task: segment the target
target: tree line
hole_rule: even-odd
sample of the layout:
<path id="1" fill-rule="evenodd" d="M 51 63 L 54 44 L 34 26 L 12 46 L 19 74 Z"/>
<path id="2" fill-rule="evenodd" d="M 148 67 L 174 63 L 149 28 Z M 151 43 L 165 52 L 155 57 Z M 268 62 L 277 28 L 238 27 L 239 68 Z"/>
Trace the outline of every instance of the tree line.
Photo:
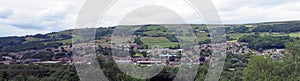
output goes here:
<path id="1" fill-rule="evenodd" d="M 299 81 L 300 79 L 300 57 L 299 59 L 300 53 L 300 41 L 294 41 L 296 42 L 292 42 L 286 43 L 286 48 L 287 52 L 283 58 L 279 59 L 273 59 L 268 55 L 261 55 L 263 56 L 256 55 L 252 56 L 250 61 L 248 65 L 243 72 L 243 80 L 246 81 Z"/>
<path id="2" fill-rule="evenodd" d="M 266 49 L 281 49 L 285 48 L 285 43 L 289 42 L 293 42 L 291 41 L 296 40 L 300 38 L 294 38 L 287 36 L 261 36 L 257 34 L 253 34 L 255 35 L 247 35 L 242 37 L 238 39 L 238 42 L 246 42 L 248 43 L 248 47 L 252 49 L 254 49 L 258 51 L 262 51 Z"/>

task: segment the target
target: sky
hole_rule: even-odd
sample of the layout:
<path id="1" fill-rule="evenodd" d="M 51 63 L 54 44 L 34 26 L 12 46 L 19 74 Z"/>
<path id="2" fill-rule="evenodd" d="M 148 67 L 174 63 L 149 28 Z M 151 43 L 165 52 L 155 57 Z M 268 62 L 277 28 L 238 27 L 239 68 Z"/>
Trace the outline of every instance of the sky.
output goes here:
<path id="1" fill-rule="evenodd" d="M 43 34 L 51 32 L 55 32 L 74 28 L 77 17 L 80 10 L 85 1 L 86 0 L 0 0 L 0 36 L 18 36 L 31 35 L 40 33 Z M 143 10 L 142 7 L 153 4 L 162 6 L 167 8 L 184 18 L 186 22 L 183 23 L 194 24 L 203 24 L 202 18 L 198 16 L 191 6 L 186 3 L 182 0 L 119 0 L 109 9 L 107 11 L 103 17 L 102 22 L 99 22 L 99 26 L 103 27 L 119 25 L 122 20 L 130 21 L 131 23 L 144 24 L 146 23 L 153 24 L 169 23 L 174 24 L 181 24 L 184 22 L 177 22 L 182 18 L 173 17 L 175 18 L 169 17 L 170 11 L 164 9 L 146 8 L 150 10 Z M 222 21 L 222 23 L 227 24 L 239 24 L 250 23 L 274 21 L 300 20 L 300 16 L 298 16 L 300 13 L 300 0 L 235 0 L 212 0 L 213 4 L 216 8 Z M 131 21 L 129 17 L 129 19 L 122 19 L 127 17 L 129 12 L 130 13 L 138 10 L 141 15 L 131 16 Z M 158 12 L 156 14 L 152 12 Z M 140 18 L 143 17 L 148 17 L 146 18 Z M 162 18 L 167 17 L 169 18 Z"/>

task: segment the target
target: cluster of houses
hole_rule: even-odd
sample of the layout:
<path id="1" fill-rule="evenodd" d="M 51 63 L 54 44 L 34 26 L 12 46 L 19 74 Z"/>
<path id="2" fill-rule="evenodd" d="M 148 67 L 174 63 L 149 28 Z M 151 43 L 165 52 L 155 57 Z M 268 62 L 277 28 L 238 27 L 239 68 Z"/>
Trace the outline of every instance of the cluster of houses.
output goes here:
<path id="1" fill-rule="evenodd" d="M 267 49 L 269 50 L 265 50 L 261 53 L 258 54 L 263 55 L 270 55 L 271 58 L 275 59 L 282 58 L 283 57 L 285 53 L 284 49 Z"/>
<path id="2" fill-rule="evenodd" d="M 193 64 L 200 64 L 200 59 L 199 61 L 200 56 L 197 51 L 195 55 L 192 51 L 195 50 L 199 50 L 199 46 L 194 46 L 192 50 L 175 49 L 161 48 L 143 49 L 136 49 L 136 51 L 141 52 L 145 52 L 147 56 L 144 56 L 140 54 L 136 54 L 133 56 L 127 56 L 123 57 L 115 56 L 113 57 L 116 63 L 129 64 L 134 64 L 144 66 L 151 66 L 155 64 L 156 65 L 171 66 L 176 67 L 181 65 L 184 64 L 192 65 Z M 125 48 L 130 46 L 124 45 L 125 49 L 121 46 L 116 46 L 121 48 L 115 48 L 118 49 L 122 49 L 127 50 L 129 49 Z"/>
<path id="3" fill-rule="evenodd" d="M 227 45 L 228 46 L 227 50 L 228 48 L 227 52 L 229 52 L 233 54 L 244 54 L 254 52 L 254 51 L 247 47 L 247 43 L 241 42 L 228 42 Z"/>
<path id="4" fill-rule="evenodd" d="M 144 66 L 151 66 L 155 64 L 156 65 L 174 66 L 179 66 L 181 63 L 182 58 L 181 54 L 178 53 L 181 52 L 181 49 L 176 50 L 166 49 L 158 49 L 156 50 L 138 50 L 141 52 L 146 52 L 147 54 L 147 56 L 144 56 L 140 54 L 135 54 L 134 56 L 120 57 L 115 56 L 113 57 L 116 63 L 129 64 L 134 64 Z M 159 54 L 158 52 L 159 50 Z"/>
<path id="5" fill-rule="evenodd" d="M 60 63 L 61 64 L 72 63 L 72 59 L 71 54 L 72 56 L 72 50 L 70 45 L 66 46 L 64 46 L 52 48 L 48 48 L 40 50 L 31 50 L 16 52 L 11 52 L 6 54 L 8 55 L 4 55 L 0 57 L 1 59 L 0 63 L 3 64 L 56 64 Z"/>
<path id="6" fill-rule="evenodd" d="M 280 53 L 284 49 L 278 49 L 270 51 L 267 50 L 261 53 L 257 51 L 251 49 L 247 47 L 247 43 L 241 42 L 228 42 L 226 43 L 222 43 L 221 48 L 217 49 L 213 46 L 219 46 L 216 44 L 207 44 L 197 45 L 193 47 L 197 52 L 196 53 L 198 54 L 194 55 L 190 53 L 193 51 L 189 51 L 181 49 L 173 49 L 163 48 L 141 49 L 137 49 L 138 45 L 136 44 L 113 45 L 109 46 L 105 46 L 105 47 L 114 49 L 130 51 L 129 50 L 130 47 L 134 47 L 133 49 L 138 52 L 138 53 L 132 56 L 114 56 L 112 57 L 116 63 L 128 64 L 132 64 L 144 66 L 160 65 L 169 66 L 180 66 L 180 65 L 185 63 L 190 65 L 195 64 L 207 63 L 211 61 L 211 55 L 214 49 L 215 50 L 223 49 L 227 53 L 228 53 L 240 55 L 249 53 L 266 54 L 272 54 L 272 58 L 277 58 Z M 103 57 L 105 60 L 109 60 L 110 58 L 108 55 Z M 146 56 L 139 54 L 137 54 L 142 52 L 146 52 Z M 239 61 L 239 60 L 235 58 L 231 60 L 234 61 Z M 208 54 L 209 55 L 204 55 L 204 54 Z M 87 63 L 88 61 L 84 62 Z"/>
<path id="7" fill-rule="evenodd" d="M 264 50 L 263 52 L 259 52 L 255 50 L 253 50 L 247 47 L 247 43 L 243 42 L 227 42 L 226 49 L 227 47 L 226 52 L 228 53 L 240 55 L 243 54 L 253 53 L 259 55 L 270 55 L 272 59 L 273 57 L 274 59 L 283 57 L 284 51 L 285 53 L 284 49 L 272 49 Z M 200 54 L 206 53 L 208 52 L 212 52 L 210 51 L 215 49 L 212 48 L 212 44 L 204 44 L 200 46 Z M 209 59 L 209 57 L 205 57 L 208 59 Z M 203 57 L 202 59 L 204 59 Z"/>
<path id="8" fill-rule="evenodd" d="M 134 50 L 140 52 L 138 53 L 143 52 L 147 53 L 147 57 L 140 54 L 136 54 L 133 56 L 128 56 L 122 57 L 114 56 L 113 59 L 114 59 L 116 63 L 128 63 L 140 65 L 150 66 L 154 64 L 158 65 L 173 66 L 178 66 L 184 63 L 191 64 L 207 63 L 210 62 L 211 58 L 210 53 L 211 55 L 213 50 L 217 50 L 212 46 L 215 44 L 204 44 L 196 46 L 194 46 L 194 48 L 197 52 L 196 56 L 193 54 L 189 54 L 193 51 L 189 51 L 181 49 L 169 49 L 165 48 L 145 49 L 137 49 L 138 45 L 136 44 L 128 44 L 123 46 L 117 45 L 109 45 L 103 46 L 107 48 L 120 49 L 127 50 L 127 52 L 131 46 Z M 65 45 L 67 46 L 63 46 L 54 48 L 48 48 L 40 50 L 32 50 L 16 52 L 12 52 L 5 56 L 1 56 L 1 63 L 4 64 L 59 64 L 57 63 L 64 64 L 70 64 L 74 63 L 74 60 L 78 60 L 76 62 L 84 61 L 84 63 L 90 63 L 88 59 L 85 58 L 95 57 L 94 55 L 88 54 L 83 55 L 84 58 L 73 57 L 72 50 L 72 46 L 70 45 Z M 237 54 L 255 53 L 263 55 L 268 54 L 273 58 L 279 58 L 283 56 L 284 49 L 274 49 L 266 50 L 261 53 L 251 49 L 247 47 L 247 43 L 239 42 L 227 42 L 225 46 L 221 48 L 226 49 L 226 53 Z M 48 59 L 32 57 L 28 57 L 28 54 L 35 55 L 44 54 L 48 52 L 49 53 L 50 52 L 53 56 L 46 58 Z M 105 60 L 109 60 L 109 56 L 104 56 Z M 99 49 L 97 45 L 92 48 Z M 209 55 L 204 55 L 207 54 Z"/>

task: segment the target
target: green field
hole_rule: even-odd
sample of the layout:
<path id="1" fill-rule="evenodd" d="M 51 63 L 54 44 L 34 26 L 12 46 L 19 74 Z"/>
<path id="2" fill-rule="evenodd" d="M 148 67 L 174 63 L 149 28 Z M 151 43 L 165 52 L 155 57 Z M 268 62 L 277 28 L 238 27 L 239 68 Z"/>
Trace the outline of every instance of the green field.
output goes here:
<path id="1" fill-rule="evenodd" d="M 169 47 L 173 47 L 178 45 L 178 42 L 172 42 L 167 39 L 168 38 L 162 37 L 154 37 L 156 38 L 152 37 L 142 37 L 141 40 L 144 44 L 148 45 L 150 48 L 156 45 L 159 45 L 165 48 Z"/>
<path id="2" fill-rule="evenodd" d="M 30 37 L 27 37 L 25 38 L 26 42 L 24 43 L 36 41 L 40 41 L 44 39 Z"/>
<path id="3" fill-rule="evenodd" d="M 241 37 L 245 35 L 250 35 L 252 33 L 237 33 L 233 34 L 227 34 L 227 36 L 229 36 L 232 40 L 228 39 L 227 38 L 228 42 L 237 42 L 237 40 Z"/>
<path id="4" fill-rule="evenodd" d="M 289 36 L 294 37 L 300 37 L 300 32 L 296 32 L 298 33 L 292 33 L 288 34 Z"/>
<path id="5" fill-rule="evenodd" d="M 288 34 L 278 33 L 279 34 L 265 32 L 264 33 L 260 33 L 260 36 L 288 36 Z"/>

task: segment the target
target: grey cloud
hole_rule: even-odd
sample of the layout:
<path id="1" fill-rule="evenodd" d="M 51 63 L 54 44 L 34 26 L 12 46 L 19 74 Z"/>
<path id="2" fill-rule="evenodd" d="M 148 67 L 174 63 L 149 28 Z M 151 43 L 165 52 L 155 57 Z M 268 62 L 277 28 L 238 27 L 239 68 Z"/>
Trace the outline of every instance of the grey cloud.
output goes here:
<path id="1" fill-rule="evenodd" d="M 144 24 L 173 24 L 184 23 L 183 17 L 182 19 L 176 12 L 175 12 L 167 8 L 160 6 L 146 6 L 135 10 L 130 13 L 123 19 L 122 20 L 120 24 L 122 25 L 126 25 L 139 24 L 137 25 Z"/>
<path id="2" fill-rule="evenodd" d="M 0 25 L 9 25 L 17 28 L 21 30 L 41 30 L 58 31 L 70 28 L 74 26 L 78 12 L 84 1 L 85 0 L 63 0 L 65 1 L 57 0 L 46 1 L 38 0 L 30 0 L 32 3 L 32 5 L 25 5 L 23 4 L 29 1 L 19 0 L 1 0 L 0 15 Z M 217 8 L 221 18 L 224 23 L 235 23 L 239 24 L 244 23 L 248 23 L 266 21 L 293 20 L 300 19 L 300 1 L 298 0 L 247 0 L 212 0 Z M 179 12 L 186 16 L 182 16 L 188 21 L 185 22 L 196 24 L 202 23 L 200 18 L 186 5 L 182 5 L 180 0 L 147 0 L 143 1 L 139 0 L 120 0 L 119 8 L 117 7 L 111 11 L 108 11 L 108 14 L 103 17 L 103 26 L 109 26 L 118 25 L 118 22 L 125 16 L 127 12 L 134 10 L 133 8 L 143 7 L 142 5 L 155 1 L 154 3 L 159 4 L 169 3 L 173 5 L 167 5 L 169 6 L 178 13 Z M 128 24 L 129 23 L 136 23 L 143 24 L 147 22 L 150 23 L 182 23 L 179 18 L 172 17 L 171 13 L 169 11 L 162 9 L 153 9 L 149 8 L 148 10 L 141 10 L 139 15 L 130 16 L 130 18 L 126 20 Z M 2 6 L 8 8 L 1 10 Z M 2 26 L 1 29 L 5 29 Z M 47 2 L 47 4 L 43 3 Z"/>
<path id="3" fill-rule="evenodd" d="M 233 11 L 243 7 L 258 8 L 272 8 L 272 7 L 288 3 L 300 1 L 298 0 L 211 0 L 216 3 L 216 7 L 219 8 L 220 11 Z"/>
<path id="4" fill-rule="evenodd" d="M 1 8 L 0 6 L 0 18 L 7 18 L 12 15 L 13 15 L 13 10 L 3 7 Z"/>

